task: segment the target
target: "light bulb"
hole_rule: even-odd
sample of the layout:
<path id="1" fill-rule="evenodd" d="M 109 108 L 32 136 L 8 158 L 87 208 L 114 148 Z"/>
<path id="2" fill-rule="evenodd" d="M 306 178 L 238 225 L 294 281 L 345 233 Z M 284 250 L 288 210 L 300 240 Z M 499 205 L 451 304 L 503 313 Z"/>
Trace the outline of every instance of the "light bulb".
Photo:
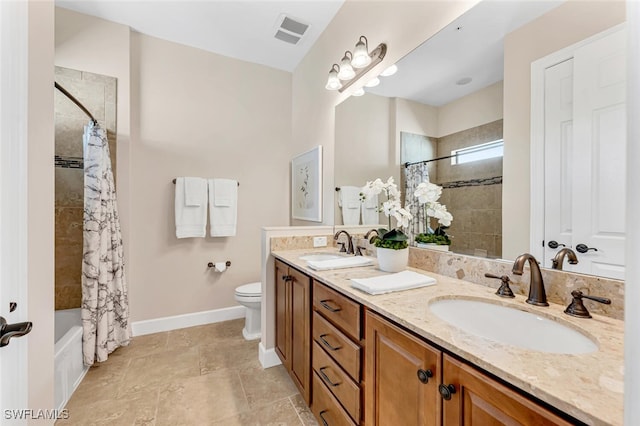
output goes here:
<path id="1" fill-rule="evenodd" d="M 368 81 L 365 85 L 367 87 L 374 87 L 380 84 L 380 79 L 376 77 Z"/>
<path id="2" fill-rule="evenodd" d="M 353 57 L 351 64 L 354 68 L 361 68 L 365 67 L 370 64 L 372 60 L 369 54 L 368 49 L 368 45 L 366 37 L 361 36 L 355 47 Z"/>
<path id="3" fill-rule="evenodd" d="M 351 52 L 347 51 L 341 61 L 339 69 L 339 73 L 337 75 L 340 80 L 348 80 L 352 79 L 355 75 L 355 71 L 351 65 L 351 56 L 352 58 Z"/>
<path id="4" fill-rule="evenodd" d="M 380 75 L 386 77 L 386 76 L 390 76 L 396 73 L 398 69 L 397 65 L 393 64 L 382 72 Z"/>
<path id="5" fill-rule="evenodd" d="M 341 89 L 342 85 L 338 77 L 338 72 L 339 68 L 337 64 L 334 64 L 331 69 L 329 73 L 329 76 L 325 88 L 329 90 L 336 90 Z"/>
<path id="6" fill-rule="evenodd" d="M 365 94 L 365 92 L 363 88 L 360 88 L 358 89 L 352 93 L 352 96 L 361 96 Z"/>

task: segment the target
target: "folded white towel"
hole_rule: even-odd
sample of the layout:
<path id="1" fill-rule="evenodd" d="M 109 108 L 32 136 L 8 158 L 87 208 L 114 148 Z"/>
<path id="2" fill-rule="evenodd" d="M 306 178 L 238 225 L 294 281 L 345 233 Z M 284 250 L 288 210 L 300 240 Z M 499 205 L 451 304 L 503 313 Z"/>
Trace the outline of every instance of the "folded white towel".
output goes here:
<path id="1" fill-rule="evenodd" d="M 418 273 L 411 271 L 402 271 L 402 272 L 370 278 L 358 279 L 351 278 L 351 286 L 355 288 L 373 295 L 383 294 L 395 291 L 399 291 L 432 285 L 437 282 L 434 278 Z"/>
<path id="2" fill-rule="evenodd" d="M 362 256 L 353 256 L 351 257 L 345 257 L 337 259 L 324 260 L 320 261 L 307 261 L 307 265 L 312 269 L 317 270 L 324 270 L 339 269 L 356 267 L 369 266 L 374 264 L 373 260 L 370 258 Z"/>
<path id="3" fill-rule="evenodd" d="M 184 177 L 185 206 L 201 206 L 206 204 L 207 200 L 207 180 L 202 178 L 192 177 Z"/>
<path id="4" fill-rule="evenodd" d="M 378 209 L 378 195 L 373 195 L 367 197 L 362 204 L 362 224 L 367 225 L 376 225 L 380 223 L 380 219 Z"/>
<path id="5" fill-rule="evenodd" d="M 338 203 L 341 208 L 343 221 L 343 225 L 359 225 L 360 221 L 360 203 L 361 205 L 360 196 L 361 188 L 353 186 L 341 186 L 339 192 Z"/>
<path id="6" fill-rule="evenodd" d="M 175 214 L 176 238 L 187 238 L 198 237 L 203 238 L 206 234 L 207 205 L 206 200 L 206 190 L 200 205 L 194 206 L 189 206 L 185 205 L 186 198 L 185 195 L 185 178 L 181 177 L 176 179 L 175 192 Z"/>
<path id="7" fill-rule="evenodd" d="M 214 237 L 235 236 L 237 225 L 237 206 L 238 186 L 237 181 L 228 179 L 209 179 L 208 183 L 209 193 L 210 227 L 210 235 Z"/>

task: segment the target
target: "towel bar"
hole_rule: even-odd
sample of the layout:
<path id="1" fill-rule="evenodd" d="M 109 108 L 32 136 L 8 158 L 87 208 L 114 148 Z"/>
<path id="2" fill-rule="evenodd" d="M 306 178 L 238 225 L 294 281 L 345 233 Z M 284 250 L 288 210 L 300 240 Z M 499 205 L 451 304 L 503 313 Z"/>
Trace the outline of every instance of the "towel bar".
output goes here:
<path id="1" fill-rule="evenodd" d="M 173 184 L 176 184 L 176 179 L 175 177 L 172 181 Z M 238 181 L 237 183 L 238 187 L 240 185 Z"/>

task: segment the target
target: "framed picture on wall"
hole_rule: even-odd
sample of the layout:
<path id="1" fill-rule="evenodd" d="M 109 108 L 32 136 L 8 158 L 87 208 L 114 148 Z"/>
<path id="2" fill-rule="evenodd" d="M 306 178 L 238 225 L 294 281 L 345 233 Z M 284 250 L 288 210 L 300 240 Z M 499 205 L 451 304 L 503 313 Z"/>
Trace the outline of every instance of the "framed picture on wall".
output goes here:
<path id="1" fill-rule="evenodd" d="M 291 164 L 292 194 L 291 198 L 292 214 L 293 219 L 322 222 L 322 146 L 317 146 L 311 150 L 301 154 L 293 158 Z"/>

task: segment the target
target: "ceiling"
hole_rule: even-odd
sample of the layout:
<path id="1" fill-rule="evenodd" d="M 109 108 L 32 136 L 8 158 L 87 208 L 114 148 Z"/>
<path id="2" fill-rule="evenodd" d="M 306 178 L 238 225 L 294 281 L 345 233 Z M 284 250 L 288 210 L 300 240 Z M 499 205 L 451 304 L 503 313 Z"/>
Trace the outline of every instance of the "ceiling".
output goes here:
<path id="1" fill-rule="evenodd" d="M 561 0 L 527 0 L 508 1 L 485 0 L 475 6 L 398 62 L 398 72 L 390 77 L 382 77 L 380 85 L 374 88 L 366 88 L 366 92 L 388 97 L 399 97 L 434 106 L 441 106 L 495 83 L 503 80 L 503 63 L 504 59 L 503 38 L 509 33 L 561 4 Z M 472 78 L 471 82 L 465 85 L 457 85 L 456 82 L 464 78 Z"/>
<path id="2" fill-rule="evenodd" d="M 140 33 L 198 48 L 226 56 L 290 72 L 294 70 L 341 7 L 345 0 L 299 0 L 279 1 L 257 0 L 210 0 L 153 1 L 147 0 L 136 1 L 92 0 L 55 0 L 57 6 L 125 25 Z M 274 38 L 283 14 L 309 26 L 302 39 L 295 45 Z"/>

